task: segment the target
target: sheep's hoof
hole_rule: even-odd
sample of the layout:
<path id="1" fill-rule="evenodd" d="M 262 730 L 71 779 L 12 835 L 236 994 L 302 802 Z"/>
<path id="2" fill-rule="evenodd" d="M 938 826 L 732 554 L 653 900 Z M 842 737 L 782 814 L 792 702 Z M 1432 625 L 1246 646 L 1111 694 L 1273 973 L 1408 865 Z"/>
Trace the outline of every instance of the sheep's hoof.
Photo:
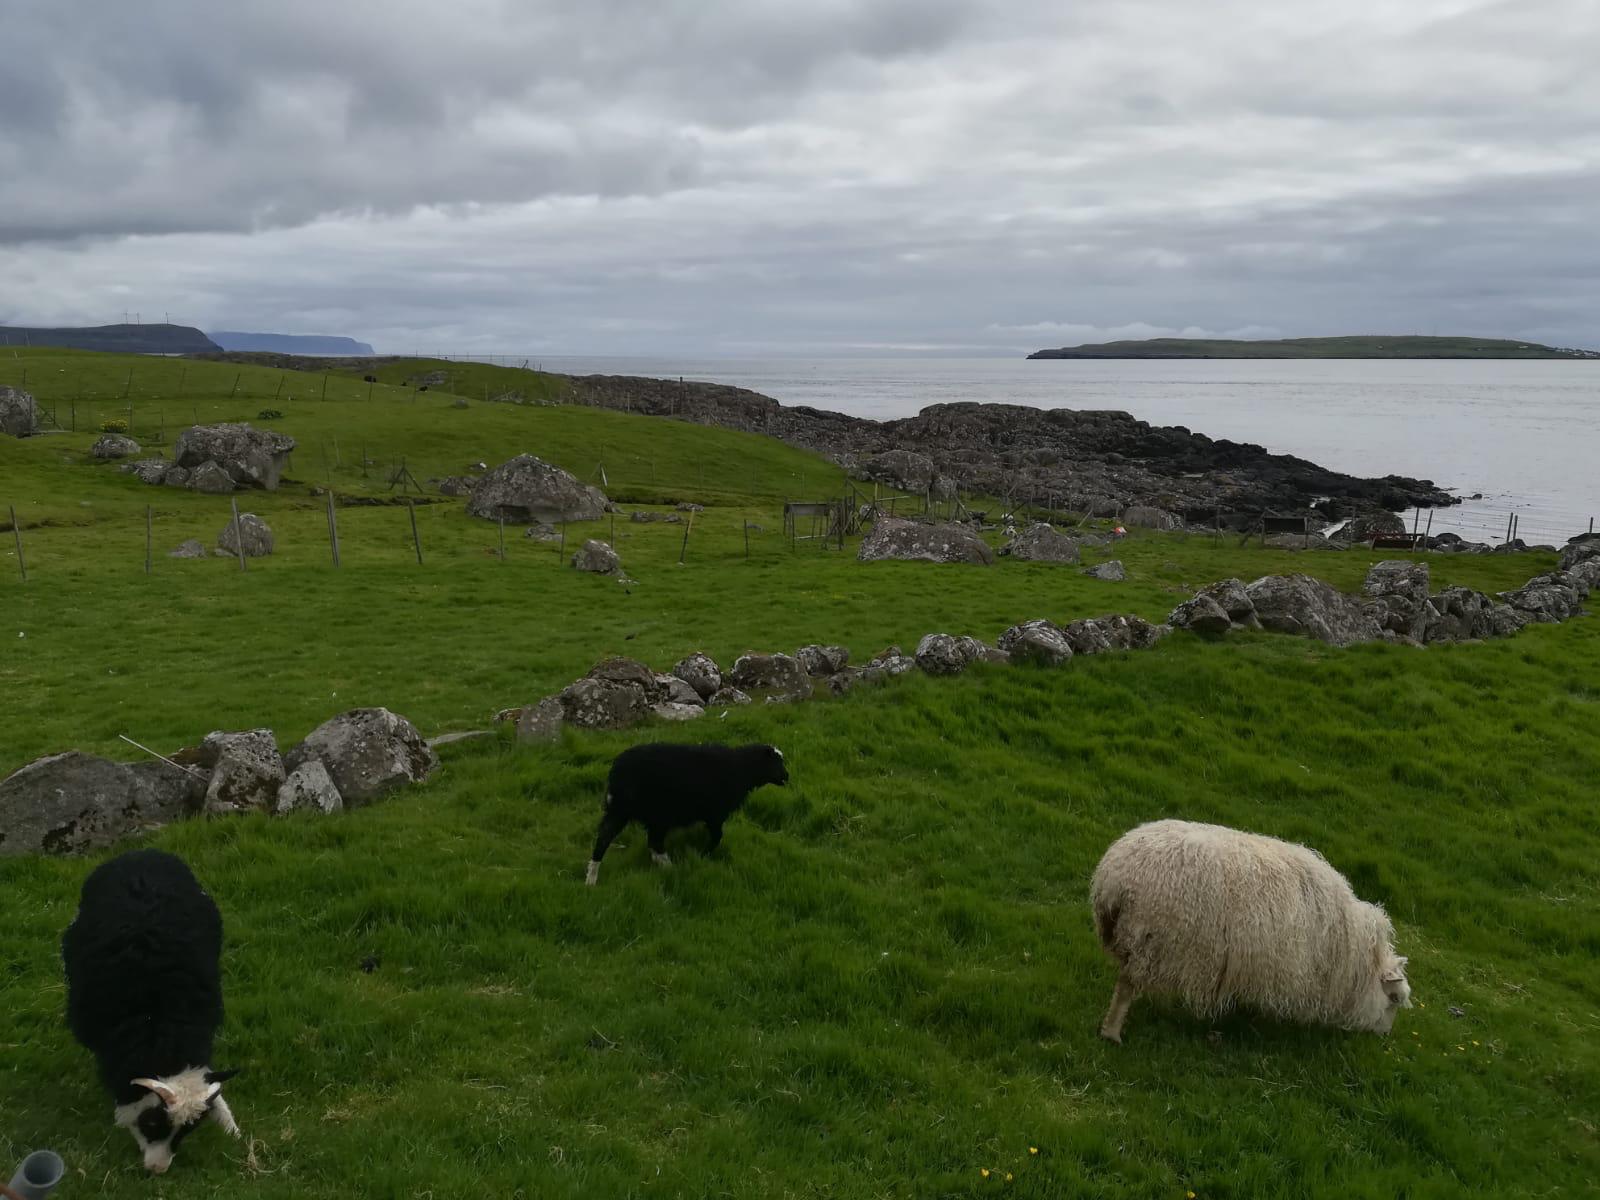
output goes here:
<path id="1" fill-rule="evenodd" d="M 587 865 L 585 882 L 587 886 L 592 886 L 596 885 L 598 879 L 599 863 L 591 860 Z"/>
<path id="2" fill-rule="evenodd" d="M 1106 1027 L 1102 1027 L 1098 1034 L 1104 1039 L 1112 1043 L 1120 1046 L 1122 1043 L 1122 1038 L 1120 1030 L 1112 1030 Z"/>

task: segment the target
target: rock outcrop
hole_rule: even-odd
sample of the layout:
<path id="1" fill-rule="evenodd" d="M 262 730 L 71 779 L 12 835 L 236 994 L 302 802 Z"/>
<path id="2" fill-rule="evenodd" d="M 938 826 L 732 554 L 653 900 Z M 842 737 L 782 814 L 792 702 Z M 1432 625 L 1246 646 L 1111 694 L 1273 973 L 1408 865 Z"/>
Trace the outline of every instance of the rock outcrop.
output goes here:
<path id="1" fill-rule="evenodd" d="M 1030 662 L 1053 666 L 1065 663 L 1073 657 L 1073 650 L 1063 630 L 1047 619 L 1036 619 L 1011 627 L 1001 634 L 997 642 L 998 648 L 1008 654 L 1012 661 Z"/>
<path id="2" fill-rule="evenodd" d="M 999 552 L 1021 561 L 1035 561 L 1074 564 L 1079 561 L 1080 553 L 1079 542 L 1061 533 L 1047 523 L 1039 522 L 1027 527 L 1015 535 Z"/>
<path id="3" fill-rule="evenodd" d="M 606 511 L 607 499 L 599 489 L 582 483 L 568 472 L 529 454 L 522 454 L 494 468 L 473 483 L 467 506 L 469 515 L 489 520 L 503 519 L 526 525 L 538 522 L 549 522 L 599 520 Z"/>
<path id="4" fill-rule="evenodd" d="M 994 562 L 994 554 L 987 544 L 968 527 L 954 523 L 926 524 L 903 519 L 879 517 L 861 545 L 857 558 L 863 562 L 881 561 L 886 559 L 990 565 Z"/>
<path id="5" fill-rule="evenodd" d="M 141 449 L 139 443 L 133 439 L 124 435 L 108 433 L 99 437 L 91 447 L 90 453 L 92 457 L 103 461 L 118 460 L 139 454 Z"/>
<path id="6" fill-rule="evenodd" d="M 237 524 L 231 518 L 217 536 L 218 554 L 230 556 L 238 556 L 242 544 L 244 557 L 262 557 L 272 555 L 274 548 L 274 536 L 269 526 L 256 513 L 240 513 Z"/>
<path id="7" fill-rule="evenodd" d="M 603 541 L 589 539 L 572 555 L 571 566 L 576 569 L 597 574 L 619 576 L 623 573 L 620 558 L 614 549 Z"/>
<path id="8" fill-rule="evenodd" d="M 268 430 L 257 430 L 245 423 L 225 423 L 209 426 L 193 426 L 178 435 L 173 448 L 173 464 L 194 471 L 193 485 L 197 490 L 224 490 L 212 487 L 201 488 L 199 481 L 201 471 L 208 463 L 221 468 L 236 487 L 276 490 L 289 454 L 295 447 L 295 440 L 288 435 Z"/>
<path id="9" fill-rule="evenodd" d="M 1249 584 L 1246 592 L 1263 627 L 1272 631 L 1316 638 L 1330 645 L 1347 646 L 1381 638 L 1381 630 L 1358 601 L 1321 580 L 1302 574 L 1266 576 Z"/>
<path id="10" fill-rule="evenodd" d="M 0 857 L 40 854 L 77 854 L 110 846 L 127 836 L 153 829 L 197 813 L 204 799 L 205 777 L 164 763 L 127 765 L 77 751 L 39 758 L 0 781 Z"/>
<path id="11" fill-rule="evenodd" d="M 424 782 L 438 767 L 439 759 L 409 720 L 382 707 L 348 710 L 317 727 L 286 757 L 290 772 L 315 759 L 322 762 L 348 809 L 366 805 L 403 785 Z"/>
<path id="12" fill-rule="evenodd" d="M 0 385 L 0 433 L 17 438 L 24 438 L 36 434 L 39 429 L 39 416 L 37 404 L 31 394 L 6 385 Z"/>

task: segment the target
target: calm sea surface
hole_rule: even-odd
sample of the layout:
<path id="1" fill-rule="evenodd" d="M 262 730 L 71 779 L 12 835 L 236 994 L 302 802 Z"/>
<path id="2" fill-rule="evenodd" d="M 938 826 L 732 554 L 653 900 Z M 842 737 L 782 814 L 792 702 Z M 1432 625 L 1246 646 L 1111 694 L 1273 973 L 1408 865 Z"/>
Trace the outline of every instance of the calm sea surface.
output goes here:
<path id="1" fill-rule="evenodd" d="M 910 415 L 932 403 L 963 400 L 1055 407 L 1120 409 L 1155 424 L 1182 425 L 1214 437 L 1254 442 L 1362 477 L 1394 473 L 1432 480 L 1466 497 L 1481 492 L 1484 499 L 1433 514 L 1433 530 L 1452 529 L 1474 540 L 1503 539 L 1509 513 L 1519 514 L 1519 535 L 1529 541 L 1559 541 L 1586 528 L 1591 517 L 1600 517 L 1600 362 L 1520 361 L 1485 362 L 1310 360 L 1274 361 L 1037 361 L 998 359 L 736 359 L 548 358 L 536 364 L 556 372 L 630 374 L 712 381 L 750 388 L 779 400 L 881 419 Z"/>

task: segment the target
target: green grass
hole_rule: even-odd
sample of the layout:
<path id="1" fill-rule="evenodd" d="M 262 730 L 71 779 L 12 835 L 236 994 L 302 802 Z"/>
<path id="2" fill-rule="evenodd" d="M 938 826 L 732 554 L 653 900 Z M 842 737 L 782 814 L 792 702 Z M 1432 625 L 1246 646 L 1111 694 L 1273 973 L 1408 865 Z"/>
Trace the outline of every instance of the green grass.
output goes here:
<path id="1" fill-rule="evenodd" d="M 229 1014 L 216 1064 L 244 1066 L 229 1095 L 255 1155 L 210 1129 L 188 1141 L 168 1178 L 143 1181 L 135 1152 L 64 1026 L 57 945 L 90 861 L 0 860 L 0 1166 L 44 1145 L 65 1155 L 74 1195 L 325 1197 L 360 1195 L 834 1196 L 1405 1197 L 1582 1194 L 1600 1171 L 1593 1097 L 1600 1093 L 1600 851 L 1591 781 L 1600 777 L 1600 624 L 1586 618 L 1478 646 L 1338 650 L 1265 634 L 1212 643 L 1177 634 L 1150 652 L 1076 660 L 1062 671 L 980 668 L 954 681 L 913 677 L 835 701 L 743 709 L 687 726 L 455 747 L 432 782 L 373 807 L 329 818 L 196 820 L 147 839 L 187 858 L 225 911 Z M 1160 618 L 1193 586 L 1227 575 L 1305 569 L 1353 591 L 1374 556 L 1361 552 L 1291 554 L 1149 534 L 1094 553 L 1129 565 L 1124 585 L 1006 559 L 991 569 L 854 563 L 852 553 L 790 547 L 780 534 L 781 481 L 747 489 L 727 453 L 808 474 L 826 465 L 772 443 L 679 424 L 561 407 L 428 404 L 425 396 L 279 403 L 295 437 L 348 436 L 416 414 L 395 452 L 440 462 L 552 447 L 579 463 L 596 431 L 657 459 L 652 499 L 710 499 L 679 567 L 682 526 L 617 524 L 630 587 L 561 568 L 553 547 L 512 536 L 502 564 L 492 527 L 450 502 L 417 509 L 426 562 L 416 565 L 404 508 L 342 509 L 343 569 L 328 565 L 324 514 L 304 481 L 248 504 L 273 522 L 281 550 L 242 573 L 229 560 L 169 561 L 163 551 L 188 535 L 214 540 L 227 504 L 143 485 L 82 458 L 88 435 L 0 443 L 0 477 L 48 517 L 23 521 L 31 581 L 0 558 L 0 771 L 68 745 L 123 756 L 119 732 L 166 751 L 215 729 L 271 725 L 285 744 L 337 710 L 377 702 L 409 715 L 428 733 L 483 725 L 495 709 L 539 698 L 613 652 L 664 666 L 696 647 L 718 656 L 837 640 L 860 656 L 935 629 L 992 636 L 1016 620 L 1125 611 Z M 1388 1040 L 1232 1016 L 1210 1028 L 1166 1004 L 1138 1003 L 1120 1049 L 1093 1036 L 1113 983 L 1087 917 L 1086 881 L 1105 845 L 1131 825 L 1166 815 L 1217 821 L 1312 843 L 1394 917 L 1418 1001 Z M 626 744 L 661 738 L 776 741 L 789 755 L 791 788 L 759 792 L 710 859 L 692 831 L 675 839 L 670 873 L 652 867 L 637 829 L 612 848 L 596 890 L 581 885 L 607 763 Z M 1548 555 L 1430 558 L 1437 582 L 1503 589 L 1549 567 Z M 144 504 L 157 501 L 155 573 L 143 575 Z M 341 494 L 382 493 L 352 469 L 334 477 Z M 743 520 L 764 525 L 744 559 Z"/>

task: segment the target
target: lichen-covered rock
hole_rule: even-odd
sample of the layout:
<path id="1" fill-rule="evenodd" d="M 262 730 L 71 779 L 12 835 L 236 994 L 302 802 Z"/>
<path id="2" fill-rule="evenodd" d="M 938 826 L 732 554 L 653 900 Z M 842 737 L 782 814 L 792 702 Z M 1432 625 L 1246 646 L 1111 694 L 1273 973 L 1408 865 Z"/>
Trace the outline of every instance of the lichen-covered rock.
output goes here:
<path id="1" fill-rule="evenodd" d="M 605 514 L 607 499 L 599 489 L 583 483 L 568 472 L 529 454 L 522 454 L 494 468 L 473 484 L 467 506 L 469 515 L 490 520 L 504 519 L 521 523 L 597 520 Z"/>
<path id="2" fill-rule="evenodd" d="M 893 487 L 917 494 L 925 493 L 932 485 L 936 473 L 933 461 L 924 455 L 904 449 L 894 449 L 867 459 L 861 463 L 861 470 L 867 479 L 888 484 Z"/>
<path id="3" fill-rule="evenodd" d="M 118 460 L 140 453 L 141 447 L 137 441 L 124 435 L 108 433 L 99 437 L 91 447 L 90 453 L 94 458 L 105 461 Z"/>
<path id="4" fill-rule="evenodd" d="M 342 797 L 324 765 L 316 759 L 302 764 L 287 775 L 277 792 L 274 809 L 279 815 L 297 811 L 313 811 L 325 814 L 343 811 Z"/>
<path id="5" fill-rule="evenodd" d="M 1218 604 L 1227 614 L 1232 624 L 1239 628 L 1260 629 L 1260 624 L 1244 583 L 1239 578 L 1229 578 L 1208 585 L 1200 589 L 1197 594 L 1208 598 Z"/>
<path id="6" fill-rule="evenodd" d="M 1566 571 L 1583 561 L 1600 560 L 1600 533 L 1589 534 L 1585 533 L 1571 539 L 1562 550 L 1558 562 L 1558 571 Z"/>
<path id="7" fill-rule="evenodd" d="M 848 649 L 842 646 L 813 644 L 799 648 L 795 656 L 807 674 L 813 677 L 824 677 L 836 674 L 847 666 L 850 657 Z"/>
<path id="8" fill-rule="evenodd" d="M 1188 629 L 1200 634 L 1211 635 L 1223 634 L 1232 629 L 1233 623 L 1228 614 L 1216 600 L 1209 596 L 1201 594 L 1177 606 L 1168 617 L 1168 623 L 1174 627 Z"/>
<path id="9" fill-rule="evenodd" d="M 205 795 L 205 810 L 213 815 L 272 809 L 287 773 L 271 729 L 261 728 L 242 732 L 213 731 L 201 744 L 200 761 L 212 771 Z"/>
<path id="10" fill-rule="evenodd" d="M 207 557 L 207 551 L 204 545 L 197 539 L 188 539 L 169 552 L 168 557 L 182 559 L 195 559 Z"/>
<path id="11" fill-rule="evenodd" d="M 797 658 L 783 654 L 745 654 L 736 659 L 727 677 L 729 683 L 744 691 L 766 691 L 788 695 L 809 695 L 812 682 Z"/>
<path id="12" fill-rule="evenodd" d="M 686 681 L 670 674 L 656 674 L 657 694 L 665 698 L 663 702 L 698 706 L 703 705 L 704 701 L 696 689 Z"/>
<path id="13" fill-rule="evenodd" d="M 1023 661 L 1054 665 L 1061 665 L 1073 658 L 1073 650 L 1062 629 L 1046 619 L 1036 619 L 1008 628 L 998 639 L 998 647 L 1009 655 L 1012 661 Z"/>
<path id="14" fill-rule="evenodd" d="M 1404 535 L 1407 531 L 1403 520 L 1396 513 L 1385 511 L 1375 511 L 1360 515 L 1350 520 L 1333 533 L 1332 540 L 1347 544 L 1369 542 L 1379 535 Z"/>
<path id="15" fill-rule="evenodd" d="M 440 760 L 409 720 L 382 707 L 354 709 L 336 716 L 315 729 L 287 756 L 290 771 L 314 758 L 322 761 L 348 808 L 361 807 L 404 785 L 424 782 L 437 768 Z"/>
<path id="16" fill-rule="evenodd" d="M 1427 563 L 1407 560 L 1387 560 L 1374 565 L 1369 571 L 1363 585 L 1363 592 L 1369 599 L 1365 606 L 1367 612 L 1384 631 L 1411 641 L 1424 642 L 1430 626 L 1437 624 L 1440 616 L 1429 600 L 1430 571 Z"/>
<path id="17" fill-rule="evenodd" d="M 571 561 L 572 567 L 584 571 L 606 575 L 619 575 L 622 569 L 619 557 L 614 549 L 605 542 L 591 539 L 586 541 L 573 555 Z"/>
<path id="18" fill-rule="evenodd" d="M 118 467 L 119 472 L 131 474 L 144 483 L 154 485 L 163 483 L 170 469 L 170 464 L 163 458 L 147 458 L 124 464 Z"/>
<path id="19" fill-rule="evenodd" d="M 706 702 L 706 707 L 725 707 L 752 703 L 751 697 L 740 689 L 734 687 L 724 686 L 712 695 Z"/>
<path id="20" fill-rule="evenodd" d="M 897 518 L 879 517 L 862 543 L 858 555 L 859 561 L 912 560 L 942 563 L 969 563 L 979 565 L 992 565 L 995 556 L 989 546 L 968 527 L 954 523 L 925 524 Z"/>
<path id="21" fill-rule="evenodd" d="M 24 438 L 37 434 L 39 427 L 38 407 L 32 395 L 7 385 L 0 385 L 0 433 L 17 438 Z"/>
<path id="22" fill-rule="evenodd" d="M 1126 580 L 1126 571 L 1120 560 L 1111 560 L 1086 569 L 1081 572 L 1085 576 L 1106 581 L 1120 582 Z"/>
<path id="23" fill-rule="evenodd" d="M 217 463 L 208 461 L 192 469 L 189 480 L 189 487 L 193 490 L 207 494 L 227 494 L 235 491 L 235 482 L 227 470 Z"/>
<path id="24" fill-rule="evenodd" d="M 695 652 L 680 660 L 672 669 L 672 674 L 690 685 L 703 700 L 710 700 L 722 686 L 722 678 L 720 669 L 715 661 L 703 652 Z"/>
<path id="25" fill-rule="evenodd" d="M 1534 620 L 1544 622 L 1560 622 L 1577 615 L 1582 611 L 1582 598 L 1566 578 L 1556 574 L 1546 574 L 1531 579 L 1519 589 L 1501 593 L 1501 600 L 1519 612 L 1526 614 Z"/>
<path id="26" fill-rule="evenodd" d="M 238 518 L 237 527 L 231 517 L 217 537 L 218 552 L 230 556 L 237 556 L 242 543 L 245 557 L 260 557 L 272 555 L 274 547 L 274 537 L 270 527 L 255 513 L 241 513 Z"/>
<path id="27" fill-rule="evenodd" d="M 1376 564 L 1369 569 L 1363 585 L 1363 593 L 1371 597 L 1394 595 L 1415 601 L 1426 600 L 1430 593 L 1430 568 L 1426 561 L 1386 560 Z"/>
<path id="28" fill-rule="evenodd" d="M 161 483 L 168 487 L 181 488 L 189 488 L 192 483 L 192 474 L 188 469 L 179 467 L 169 467 L 156 478 L 150 478 L 144 475 L 139 476 L 147 483 Z"/>
<path id="29" fill-rule="evenodd" d="M 701 705 L 670 702 L 657 703 L 651 709 L 651 714 L 661 720 L 674 721 L 686 721 L 703 717 L 705 710 Z"/>
<path id="30" fill-rule="evenodd" d="M 76 854 L 107 847 L 124 838 L 193 815 L 202 805 L 205 783 L 203 772 L 196 775 L 164 763 L 127 765 L 76 751 L 36 759 L 0 781 L 0 858 L 37 854 Z"/>
<path id="31" fill-rule="evenodd" d="M 1333 646 L 1346 646 L 1382 638 L 1381 630 L 1358 601 L 1321 580 L 1302 574 L 1265 576 L 1252 582 L 1246 590 L 1262 626 L 1271 631 L 1315 638 Z"/>
<path id="32" fill-rule="evenodd" d="M 288 455 L 296 446 L 295 440 L 288 435 L 268 430 L 257 430 L 244 423 L 225 423 L 209 426 L 194 426 L 182 432 L 175 441 L 173 449 L 173 464 L 195 471 L 195 490 L 207 491 L 224 490 L 214 486 L 208 474 L 207 487 L 199 483 L 200 474 L 207 464 L 220 468 L 229 478 L 232 485 L 275 490 L 278 486 Z"/>
<path id="33" fill-rule="evenodd" d="M 1037 561 L 1072 564 L 1078 562 L 1080 557 L 1079 541 L 1061 533 L 1047 523 L 1039 522 L 1027 527 L 1015 535 L 998 553 L 1023 561 Z"/>
<path id="34" fill-rule="evenodd" d="M 557 696 L 552 696 L 519 710 L 516 719 L 516 736 L 518 741 L 547 743 L 557 741 L 565 720 L 565 710 L 563 700 Z"/>
<path id="35" fill-rule="evenodd" d="M 934 675 L 953 675 L 961 672 L 974 661 L 981 657 L 984 647 L 982 643 L 970 637 L 957 637 L 942 633 L 931 633 L 924 636 L 919 642 L 914 655 L 916 665 L 926 673 Z"/>

